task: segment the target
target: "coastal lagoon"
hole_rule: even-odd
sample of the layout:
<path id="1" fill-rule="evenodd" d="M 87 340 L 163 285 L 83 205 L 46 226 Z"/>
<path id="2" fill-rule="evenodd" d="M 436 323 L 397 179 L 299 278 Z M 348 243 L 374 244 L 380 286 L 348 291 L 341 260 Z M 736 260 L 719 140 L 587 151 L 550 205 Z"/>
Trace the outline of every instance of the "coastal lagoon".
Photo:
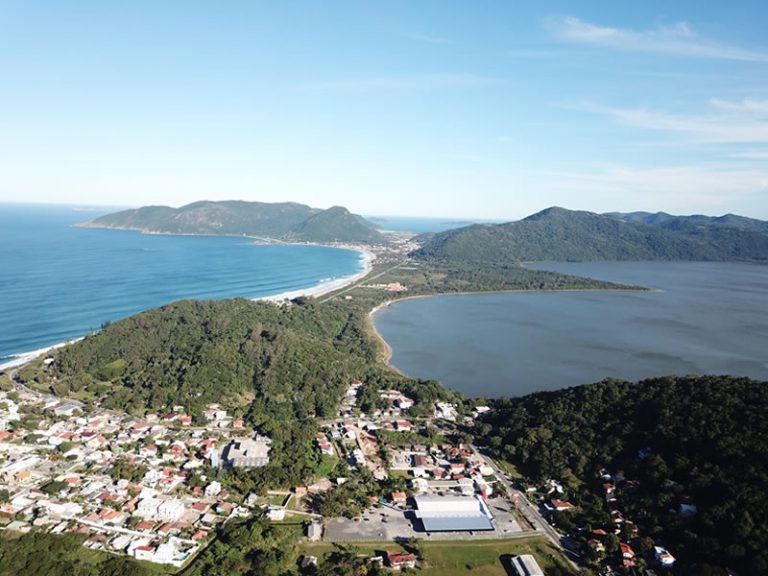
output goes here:
<path id="1" fill-rule="evenodd" d="M 670 262 L 541 263 L 531 267 L 658 289 L 654 291 L 535 292 L 445 296 L 407 300 L 381 309 L 373 316 L 377 329 L 393 350 L 392 364 L 410 376 L 439 380 L 450 388 L 472 396 L 520 395 L 539 390 L 557 389 L 612 378 L 635 380 L 653 376 L 697 374 L 730 374 L 768 380 L 768 266 L 730 263 Z"/>
<path id="2" fill-rule="evenodd" d="M 96 211 L 57 206 L 0 204 L 0 365 L 17 354 L 31 351 L 84 335 L 99 328 L 103 322 L 117 320 L 146 309 L 182 299 L 219 299 L 235 297 L 255 298 L 296 291 L 355 274 L 363 269 L 360 252 L 309 245 L 256 245 L 250 238 L 143 235 L 137 232 L 78 228 L 71 226 L 111 211 L 106 209 Z"/>

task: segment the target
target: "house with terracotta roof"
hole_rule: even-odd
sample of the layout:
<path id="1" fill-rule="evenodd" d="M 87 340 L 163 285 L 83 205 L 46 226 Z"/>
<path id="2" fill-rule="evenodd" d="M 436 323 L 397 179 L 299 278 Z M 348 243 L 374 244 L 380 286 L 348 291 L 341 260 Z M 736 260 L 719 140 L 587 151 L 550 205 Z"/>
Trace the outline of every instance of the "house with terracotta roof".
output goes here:
<path id="1" fill-rule="evenodd" d="M 415 569 L 418 558 L 415 554 L 391 551 L 387 551 L 387 565 L 391 568 L 399 570 L 404 569 Z"/>
<path id="2" fill-rule="evenodd" d="M 406 498 L 407 500 L 406 494 L 403 492 L 392 492 L 391 495 L 391 502 L 394 504 L 400 504 L 404 505 L 406 502 Z"/>
<path id="3" fill-rule="evenodd" d="M 144 545 L 142 546 L 137 546 L 134 550 L 134 557 L 138 560 L 142 560 L 153 561 L 155 552 L 155 547 L 151 545 Z"/>
<path id="4" fill-rule="evenodd" d="M 142 520 L 135 526 L 134 530 L 141 532 L 152 532 L 154 528 L 155 523 L 149 520 Z"/>
<path id="5" fill-rule="evenodd" d="M 620 550 L 623 558 L 628 559 L 634 559 L 636 555 L 630 545 L 625 543 L 620 543 Z"/>
<path id="6" fill-rule="evenodd" d="M 548 506 L 549 510 L 561 511 L 565 511 L 572 510 L 576 508 L 572 503 L 553 498 L 550 502 Z"/>

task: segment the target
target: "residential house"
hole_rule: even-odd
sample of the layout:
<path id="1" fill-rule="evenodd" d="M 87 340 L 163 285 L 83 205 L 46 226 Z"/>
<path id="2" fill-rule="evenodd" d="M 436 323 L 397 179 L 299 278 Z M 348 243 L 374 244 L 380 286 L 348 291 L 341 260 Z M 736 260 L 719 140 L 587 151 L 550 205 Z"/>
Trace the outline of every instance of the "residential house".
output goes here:
<path id="1" fill-rule="evenodd" d="M 415 569 L 418 558 L 415 554 L 390 551 L 387 551 L 387 563 L 389 567 L 400 570 L 403 569 Z"/>

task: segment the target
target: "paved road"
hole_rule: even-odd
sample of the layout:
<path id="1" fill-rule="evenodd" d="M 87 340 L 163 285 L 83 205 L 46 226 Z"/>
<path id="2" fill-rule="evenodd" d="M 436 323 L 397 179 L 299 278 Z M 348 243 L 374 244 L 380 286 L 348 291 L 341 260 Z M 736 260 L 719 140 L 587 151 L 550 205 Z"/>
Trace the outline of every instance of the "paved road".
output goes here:
<path id="1" fill-rule="evenodd" d="M 537 507 L 530 503 L 525 494 L 514 488 L 512 484 L 496 463 L 487 455 L 482 453 L 474 444 L 472 448 L 485 459 L 495 472 L 501 483 L 506 487 L 508 494 L 516 504 L 517 507 L 533 527 L 536 532 L 547 536 L 556 548 L 560 550 L 569 561 L 575 569 L 579 568 L 573 561 L 571 557 L 572 553 L 567 550 L 562 544 L 562 537 L 544 518 L 539 511 Z"/>
<path id="2" fill-rule="evenodd" d="M 70 403 L 83 410 L 86 408 L 84 403 L 74 399 L 63 397 L 59 397 L 52 394 L 39 392 L 29 388 L 20 382 L 17 377 L 19 369 L 15 368 L 8 374 L 17 390 L 37 397 L 42 399 L 53 400 L 65 403 Z"/>

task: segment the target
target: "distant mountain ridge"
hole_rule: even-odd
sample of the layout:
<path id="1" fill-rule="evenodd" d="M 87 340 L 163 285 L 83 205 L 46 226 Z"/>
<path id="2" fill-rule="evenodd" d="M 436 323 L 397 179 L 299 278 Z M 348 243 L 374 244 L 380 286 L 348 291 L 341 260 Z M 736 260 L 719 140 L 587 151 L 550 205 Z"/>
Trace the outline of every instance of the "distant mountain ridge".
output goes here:
<path id="1" fill-rule="evenodd" d="M 679 229 L 689 226 L 712 226 L 727 227 L 768 233 L 768 222 L 756 219 L 730 214 L 714 217 L 702 215 L 677 216 L 662 212 L 651 213 L 647 212 L 635 212 L 627 213 L 611 212 L 604 215 L 618 218 L 627 222 L 654 225 L 669 229 Z"/>
<path id="2" fill-rule="evenodd" d="M 768 262 L 768 223 L 732 215 L 715 218 L 703 216 L 678 217 L 661 213 L 603 214 L 552 207 L 515 222 L 493 225 L 475 225 L 419 237 L 421 248 L 411 253 L 414 258 L 452 265 L 487 263 L 491 265 L 531 261 L 660 260 L 743 261 Z"/>
<path id="3" fill-rule="evenodd" d="M 378 230 L 376 225 L 342 207 L 337 206 L 323 210 L 292 202 L 272 203 L 237 201 L 199 201 L 175 209 L 167 206 L 149 206 L 126 210 L 106 215 L 80 225 L 84 227 L 136 230 L 147 233 L 205 235 L 241 235 L 263 237 L 289 241 L 366 243 L 370 244 L 385 243 L 386 239 Z"/>

